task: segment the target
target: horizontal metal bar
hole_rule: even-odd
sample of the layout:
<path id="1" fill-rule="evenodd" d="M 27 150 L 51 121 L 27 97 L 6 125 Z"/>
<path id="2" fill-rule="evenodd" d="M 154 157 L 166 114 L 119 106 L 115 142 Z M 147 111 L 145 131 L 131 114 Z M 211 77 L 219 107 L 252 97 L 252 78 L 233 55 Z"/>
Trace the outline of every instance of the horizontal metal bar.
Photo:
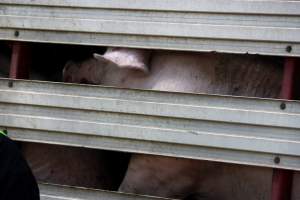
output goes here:
<path id="1" fill-rule="evenodd" d="M 125 1 L 111 0 L 96 1 L 92 0 L 66 0 L 62 1 L 58 0 L 34 0 L 36 1 L 28 0 L 1 0 L 2 3 L 11 4 L 26 5 L 30 5 L 68 7 L 100 8 L 123 9 L 146 10 L 178 11 L 199 12 L 214 12 L 235 13 L 258 14 L 267 14 L 298 15 L 300 2 L 295 0 L 291 1 L 273 0 L 235 0 L 228 3 L 228 0 L 185 0 L 184 2 L 180 0 L 151 0 L 153 1 L 143 0 L 136 1 L 134 0 L 123 0 Z"/>
<path id="2" fill-rule="evenodd" d="M 206 39 L 182 38 L 155 37 L 151 36 L 147 37 L 142 36 L 120 35 L 96 33 L 91 33 L 85 34 L 81 33 L 52 31 L 30 30 L 18 29 L 19 37 L 15 37 L 15 33 L 16 29 L 1 29 L 0 36 L 0 40 L 10 40 L 30 42 L 40 42 L 60 44 L 67 44 L 88 45 L 95 46 L 93 45 L 105 46 L 126 47 L 137 48 L 158 49 L 177 50 L 194 51 L 209 52 L 213 51 L 217 52 L 238 53 L 243 53 L 267 55 L 290 56 L 300 56 L 300 44 L 296 43 L 293 43 L 291 52 L 286 51 L 287 47 L 290 46 L 290 43 L 263 42 L 247 41 L 234 41 Z"/>
<path id="3" fill-rule="evenodd" d="M 289 101 L 210 95 L 120 89 L 105 87 L 43 82 L 38 82 L 1 79 L 0 84 L 0 107 L 3 111 L 0 115 L 0 126 L 8 129 L 11 137 L 21 141 L 27 141 L 105 149 L 199 159 L 214 160 L 226 162 L 294 169 L 300 170 L 300 103 L 296 101 Z M 272 161 L 278 154 L 282 161 L 278 165 Z M 286 110 L 279 109 L 282 103 L 286 104 Z"/>
<path id="4" fill-rule="evenodd" d="M 199 51 L 212 51 L 236 53 L 251 53 L 269 55 L 279 55 L 300 56 L 300 2 L 294 1 L 233 1 L 229 3 L 221 1 L 212 6 L 212 2 L 204 0 L 203 4 L 196 1 L 190 0 L 190 4 L 186 2 L 174 1 L 141 2 L 119 1 L 56 1 L 14 1 L 9 0 L 0 2 L 0 39 L 11 40 L 60 43 L 118 46 Z M 263 5 L 265 13 L 254 15 L 241 11 L 258 9 L 253 13 L 262 9 Z M 227 5 L 231 7 L 225 14 L 222 5 Z M 168 12 L 164 12 L 164 6 L 157 6 L 161 4 L 167 4 Z M 197 10 L 188 9 L 181 5 L 186 5 Z M 15 30 L 19 30 L 17 37 L 13 34 Z M 274 10 L 278 5 L 282 6 L 275 12 Z M 291 48 L 287 51 L 287 46 L 291 46 Z"/>
<path id="5" fill-rule="evenodd" d="M 77 187 L 66 186 L 40 183 L 39 186 L 40 192 L 40 196 L 41 200 L 96 200 L 121 200 L 119 199 L 126 200 L 169 200 L 166 198 L 162 198 L 149 196 L 130 194 L 100 190 L 83 188 Z"/>
<path id="6" fill-rule="evenodd" d="M 189 24 L 150 22 L 141 21 L 143 22 L 118 20 L 100 20 L 102 19 L 94 20 L 79 19 L 59 18 L 40 18 L 21 16 L 10 16 L 0 15 L 0 26 L 7 28 L 41 30 L 57 31 L 102 33 L 136 35 L 162 36 L 169 37 L 209 38 L 234 40 L 252 40 L 261 41 L 300 42 L 300 28 L 259 27 L 228 25 Z"/>

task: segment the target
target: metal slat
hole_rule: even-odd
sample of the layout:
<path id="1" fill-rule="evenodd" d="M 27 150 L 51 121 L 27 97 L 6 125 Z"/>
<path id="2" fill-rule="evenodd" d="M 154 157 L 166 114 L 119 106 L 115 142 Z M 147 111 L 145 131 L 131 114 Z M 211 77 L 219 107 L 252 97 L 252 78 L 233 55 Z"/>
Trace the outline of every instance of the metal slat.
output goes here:
<path id="1" fill-rule="evenodd" d="M 223 1 L 213 2 L 204 0 L 199 2 L 192 0 L 188 2 L 176 1 L 118 1 L 39 1 L 19 1 L 7 0 L 0 3 L 0 39 L 42 42 L 118 46 L 201 51 L 215 51 L 237 53 L 255 53 L 269 55 L 277 55 L 300 56 L 300 2 L 294 1 L 234 1 L 230 3 Z M 14 31 L 19 29 L 19 35 L 15 36 Z"/>
<path id="2" fill-rule="evenodd" d="M 115 0 L 105 0 L 101 1 L 87 0 L 66 0 L 62 1 L 58 0 L 34 0 L 36 1 L 28 0 L 1 0 L 2 3 L 22 5 L 42 5 L 46 6 L 69 7 L 77 7 L 100 8 L 126 9 L 143 10 L 152 10 L 175 11 L 202 12 L 224 12 L 255 14 L 272 14 L 295 15 L 299 15 L 298 5 L 299 7 L 299 2 L 294 0 L 295 1 L 265 0 L 235 0 L 228 3 L 228 0 L 188 0 L 184 1 L 178 0 L 154 0 L 150 1 L 146 0 L 138 0 L 140 1 L 130 0 L 121 1 Z M 268 6 L 272 5 L 272 7 Z"/>
<path id="3" fill-rule="evenodd" d="M 168 37 L 178 37 L 201 38 L 213 38 L 233 40 L 246 40 L 291 42 L 299 42 L 300 28 L 261 27 L 257 27 L 229 25 L 218 25 L 196 24 L 187 24 L 152 22 L 145 22 L 117 20 L 88 20 L 84 19 L 54 18 L 39 18 L 20 16 L 1 16 L 0 21 L 1 26 L 12 28 L 21 28 L 36 30 L 62 31 L 77 32 L 96 32 L 116 34 L 137 35 L 163 36 Z"/>
<path id="4" fill-rule="evenodd" d="M 300 103 L 295 101 L 287 101 L 238 97 L 149 91 L 120 89 L 105 87 L 29 81 L 11 80 L 1 79 L 0 84 L 0 108 L 3 112 L 0 116 L 0 127 L 7 128 L 11 137 L 17 140 L 94 148 L 181 157 L 254 165 L 300 170 Z M 281 163 L 274 163 L 274 158 L 280 156 Z M 282 103 L 286 104 L 286 110 L 279 109 Z"/>
<path id="5" fill-rule="evenodd" d="M 121 200 L 119 199 L 126 200 L 169 200 L 166 198 L 162 198 L 149 196 L 130 194 L 100 190 L 91 189 L 76 187 L 58 185 L 46 184 L 40 183 L 39 186 L 40 192 L 40 196 L 41 200 L 109 200 Z"/>

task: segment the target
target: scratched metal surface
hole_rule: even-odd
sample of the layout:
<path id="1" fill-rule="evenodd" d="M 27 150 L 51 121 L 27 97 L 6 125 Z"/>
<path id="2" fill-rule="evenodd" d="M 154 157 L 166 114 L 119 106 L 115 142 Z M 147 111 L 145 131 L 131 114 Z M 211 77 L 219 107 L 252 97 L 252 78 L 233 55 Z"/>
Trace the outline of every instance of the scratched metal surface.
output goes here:
<path id="1" fill-rule="evenodd" d="M 16 140 L 103 149 L 180 157 L 209 160 L 250 165 L 264 166 L 300 170 L 300 103 L 296 101 L 288 101 L 199 94 L 191 94 L 121 89 L 107 87 L 17 80 L 1 79 L 0 84 L 0 127 L 8 129 L 10 136 Z M 281 103 L 285 103 L 285 110 L 282 109 Z"/>
<path id="2" fill-rule="evenodd" d="M 300 1 L 262 0 L 258 1 L 248 0 L 239 0 L 228 3 L 228 0 L 189 0 L 185 1 L 177 0 L 155 0 L 151 1 L 145 0 L 136 1 L 132 0 L 119 1 L 115 0 L 104 1 L 82 0 L 69 0 L 65 1 L 53 0 L 1 0 L 0 5 L 0 40 L 11 40 L 56 43 L 64 43 L 88 45 L 120 46 L 144 48 L 165 49 L 200 51 L 211 51 L 235 53 L 243 53 L 286 56 L 300 56 Z"/>

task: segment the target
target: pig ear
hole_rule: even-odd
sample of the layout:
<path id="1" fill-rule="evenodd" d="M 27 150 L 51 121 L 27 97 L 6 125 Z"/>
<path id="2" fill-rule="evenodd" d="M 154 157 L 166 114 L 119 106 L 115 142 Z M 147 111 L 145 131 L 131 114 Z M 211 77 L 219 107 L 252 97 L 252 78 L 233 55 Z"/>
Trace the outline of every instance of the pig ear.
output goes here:
<path id="1" fill-rule="evenodd" d="M 96 60 L 102 63 L 104 64 L 102 65 L 114 64 L 116 63 L 114 63 L 108 59 L 107 59 L 102 55 L 95 53 L 94 52 L 93 56 Z"/>
<path id="2" fill-rule="evenodd" d="M 148 50 L 137 49 L 125 48 L 109 48 L 103 56 L 94 53 L 94 57 L 99 60 L 105 62 L 105 61 L 116 66 L 120 68 L 132 69 L 141 71 L 145 73 L 149 73 L 149 63 L 150 53 L 152 53 Z"/>

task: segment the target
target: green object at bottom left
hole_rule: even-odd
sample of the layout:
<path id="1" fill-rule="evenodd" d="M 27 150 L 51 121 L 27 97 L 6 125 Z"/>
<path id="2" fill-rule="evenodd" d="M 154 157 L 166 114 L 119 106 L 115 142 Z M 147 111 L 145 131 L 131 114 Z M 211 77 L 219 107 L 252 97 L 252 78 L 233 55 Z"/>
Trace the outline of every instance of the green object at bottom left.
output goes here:
<path id="1" fill-rule="evenodd" d="M 7 135 L 7 130 L 0 130 L 0 135 L 8 136 Z"/>

